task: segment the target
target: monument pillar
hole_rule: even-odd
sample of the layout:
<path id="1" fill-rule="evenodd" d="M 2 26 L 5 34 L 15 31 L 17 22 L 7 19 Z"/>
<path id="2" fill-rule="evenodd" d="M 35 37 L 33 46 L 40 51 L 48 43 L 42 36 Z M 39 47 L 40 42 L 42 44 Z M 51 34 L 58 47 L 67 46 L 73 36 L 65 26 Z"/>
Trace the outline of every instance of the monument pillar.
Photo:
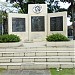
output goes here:
<path id="1" fill-rule="evenodd" d="M 29 23 L 29 39 L 30 41 L 34 41 L 45 40 L 45 38 L 47 35 L 47 4 L 29 4 L 28 7 Z"/>

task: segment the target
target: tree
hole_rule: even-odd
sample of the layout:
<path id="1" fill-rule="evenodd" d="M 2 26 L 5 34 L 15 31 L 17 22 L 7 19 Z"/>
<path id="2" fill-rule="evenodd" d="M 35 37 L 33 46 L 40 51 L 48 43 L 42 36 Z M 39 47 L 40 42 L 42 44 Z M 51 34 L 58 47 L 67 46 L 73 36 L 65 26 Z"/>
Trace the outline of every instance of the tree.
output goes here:
<path id="1" fill-rule="evenodd" d="M 20 9 L 21 13 L 28 13 L 28 4 L 36 4 L 34 3 L 39 4 L 37 3 L 41 4 L 45 3 L 45 1 L 43 0 L 18 0 L 18 3 L 17 0 L 16 1 L 18 5 L 21 9 L 21 11 Z M 11 0 L 11 2 L 14 2 L 16 0 Z"/>
<path id="2" fill-rule="evenodd" d="M 66 2 L 71 3 L 71 4 L 68 9 L 68 15 L 70 15 L 72 19 L 72 11 L 73 9 L 75 13 L 75 9 L 72 8 L 75 8 L 75 5 L 74 0 L 61 0 L 59 1 Z"/>
<path id="3" fill-rule="evenodd" d="M 11 3 L 16 2 L 18 2 L 19 7 L 21 7 L 21 11 L 24 13 L 28 13 L 28 4 L 36 4 L 40 3 L 38 4 L 46 3 L 47 1 L 48 7 L 48 12 L 50 13 L 51 12 L 55 12 L 53 11 L 57 12 L 62 10 L 63 12 L 65 9 L 64 10 L 59 8 L 61 7 L 59 6 L 58 5 L 58 0 L 10 0 Z M 71 5 L 68 10 L 68 14 L 72 16 L 71 11 L 72 6 L 73 8 L 73 0 L 59 0 L 62 2 L 67 2 L 71 3 Z M 5 0 L 7 1 L 9 0 Z M 54 6 L 53 4 L 54 2 Z"/>
<path id="4" fill-rule="evenodd" d="M 60 6 L 58 6 L 58 1 L 50 0 L 18 0 L 18 2 L 17 3 L 20 8 L 21 6 L 21 11 L 20 9 L 21 13 L 28 13 L 28 4 L 43 4 L 47 3 L 48 5 L 48 12 L 50 13 L 54 12 L 58 12 L 58 11 L 60 8 Z M 11 0 L 11 2 L 16 1 L 14 0 L 13 1 Z M 53 4 L 54 2 L 54 6 Z"/>
<path id="5" fill-rule="evenodd" d="M 0 26 L 3 26 L 1 27 L 0 28 L 1 28 L 3 29 L 0 29 L 1 31 L 2 36 L 3 34 L 9 32 L 7 31 L 8 27 L 7 25 L 8 23 L 8 19 L 6 18 L 8 18 L 7 14 L 8 16 L 7 12 L 13 12 L 13 8 L 11 5 L 10 7 L 8 6 L 10 3 L 9 4 L 6 2 L 0 2 L 0 23 L 1 25 Z M 12 10 L 10 9 L 11 7 L 12 9 Z"/>
<path id="6" fill-rule="evenodd" d="M 45 3 L 44 0 L 10 0 L 11 3 L 15 2 L 19 2 L 16 4 L 20 5 L 18 6 L 21 7 L 21 12 L 24 13 L 28 13 L 28 4 L 33 4 L 37 3 L 41 4 Z M 7 1 L 9 0 L 5 0 Z"/>
<path id="7" fill-rule="evenodd" d="M 60 6 L 58 4 L 59 1 L 52 0 L 48 0 L 47 2 L 48 6 L 48 13 L 58 12 L 60 8 Z"/>
<path id="8" fill-rule="evenodd" d="M 75 41 L 75 21 L 74 23 L 75 19 L 75 14 L 74 16 L 75 12 L 75 1 L 73 0 L 61 0 L 62 2 L 67 1 L 65 2 L 70 2 L 71 4 L 68 10 L 68 14 L 71 15 L 71 19 L 73 24 L 72 23 L 73 27 L 73 38 Z"/>

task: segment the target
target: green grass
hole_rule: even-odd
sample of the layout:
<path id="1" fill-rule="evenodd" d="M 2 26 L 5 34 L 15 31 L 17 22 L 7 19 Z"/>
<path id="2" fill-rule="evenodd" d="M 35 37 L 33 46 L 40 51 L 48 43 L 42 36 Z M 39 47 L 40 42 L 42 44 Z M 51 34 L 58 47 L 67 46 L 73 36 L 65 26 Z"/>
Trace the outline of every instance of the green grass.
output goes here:
<path id="1" fill-rule="evenodd" d="M 64 69 L 57 71 L 57 69 L 50 69 L 51 75 L 75 75 L 75 69 Z"/>
<path id="2" fill-rule="evenodd" d="M 4 68 L 0 68 L 0 72 L 5 71 L 3 70 L 7 70 Z"/>

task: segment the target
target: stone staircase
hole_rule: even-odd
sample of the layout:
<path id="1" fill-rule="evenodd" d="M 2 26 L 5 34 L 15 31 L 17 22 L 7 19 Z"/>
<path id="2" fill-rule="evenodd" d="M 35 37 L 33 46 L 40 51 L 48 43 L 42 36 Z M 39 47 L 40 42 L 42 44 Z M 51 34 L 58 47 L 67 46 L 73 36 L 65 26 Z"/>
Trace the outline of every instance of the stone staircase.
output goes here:
<path id="1" fill-rule="evenodd" d="M 10 48 L 0 48 L 0 66 L 1 68 L 12 69 L 39 69 L 54 68 L 61 68 L 59 67 L 64 68 L 75 68 L 75 57 L 74 59 L 75 54 L 74 50 L 75 48 L 73 47 L 63 47 L 65 48 L 61 47 L 49 47 L 45 46 L 45 43 L 41 44 L 40 43 L 38 47 L 38 43 L 37 46 L 35 46 L 29 43 L 27 43 L 25 47 L 25 43 L 23 46 Z"/>

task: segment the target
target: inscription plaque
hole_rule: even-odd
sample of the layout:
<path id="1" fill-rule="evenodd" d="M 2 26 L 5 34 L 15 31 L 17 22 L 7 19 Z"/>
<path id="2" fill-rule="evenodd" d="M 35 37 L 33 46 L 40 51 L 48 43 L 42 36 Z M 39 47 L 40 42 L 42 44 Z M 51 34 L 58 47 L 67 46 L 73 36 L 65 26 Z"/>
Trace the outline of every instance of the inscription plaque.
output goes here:
<path id="1" fill-rule="evenodd" d="M 50 20 L 50 31 L 63 31 L 63 16 L 58 16 L 60 17 L 51 17 Z"/>
<path id="2" fill-rule="evenodd" d="M 24 32 L 25 30 L 25 18 L 12 18 L 12 32 Z"/>
<path id="3" fill-rule="evenodd" d="M 32 32 L 37 31 L 45 31 L 45 25 L 44 16 L 32 16 L 31 19 L 31 30 Z"/>

